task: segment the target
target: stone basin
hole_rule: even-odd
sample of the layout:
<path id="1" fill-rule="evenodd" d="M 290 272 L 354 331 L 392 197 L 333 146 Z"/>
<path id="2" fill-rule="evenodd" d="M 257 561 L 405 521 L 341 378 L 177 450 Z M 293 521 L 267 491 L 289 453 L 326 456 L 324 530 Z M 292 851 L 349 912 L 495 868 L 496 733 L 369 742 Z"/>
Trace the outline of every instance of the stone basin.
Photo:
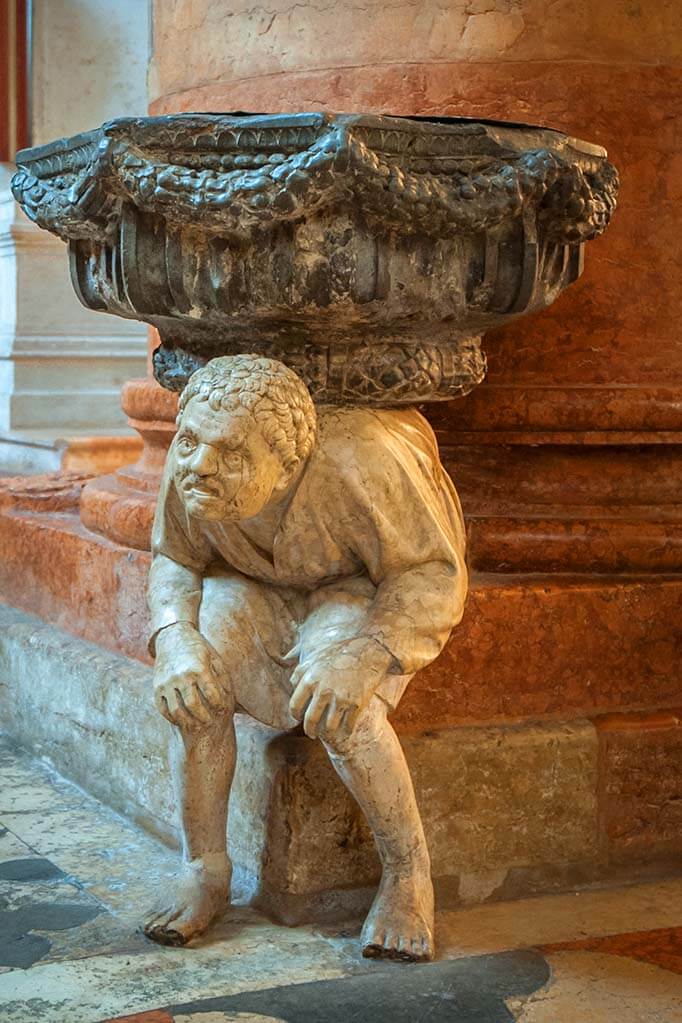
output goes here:
<path id="1" fill-rule="evenodd" d="M 312 113 L 289 115 L 187 114 L 111 121 L 96 130 L 19 153 L 12 191 L 29 217 L 69 242 L 72 280 L 81 301 L 90 308 L 144 321 L 157 327 L 162 343 L 154 355 L 155 376 L 166 389 L 181 390 L 193 370 L 215 355 L 249 351 L 277 357 L 301 374 L 318 402 L 390 405 L 450 398 L 469 392 L 485 375 L 480 335 L 509 319 L 547 306 L 581 274 L 583 243 L 605 230 L 615 205 L 618 177 L 602 148 L 542 127 L 471 120 Z"/>

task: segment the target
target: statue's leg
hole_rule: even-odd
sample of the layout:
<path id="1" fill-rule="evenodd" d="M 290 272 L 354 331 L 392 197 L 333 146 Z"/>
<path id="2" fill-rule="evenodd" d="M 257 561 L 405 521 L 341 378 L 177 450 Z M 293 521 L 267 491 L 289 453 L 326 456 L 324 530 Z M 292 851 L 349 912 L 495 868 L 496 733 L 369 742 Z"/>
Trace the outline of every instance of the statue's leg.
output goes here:
<path id="1" fill-rule="evenodd" d="M 227 852 L 227 812 L 236 754 L 233 713 L 219 712 L 211 723 L 186 729 L 173 727 L 170 743 L 171 772 L 183 839 L 183 868 L 174 885 L 169 885 L 164 901 L 150 917 L 144 929 L 148 937 L 165 944 L 182 945 L 204 930 L 229 901 L 231 866 Z M 218 572 L 205 578 L 198 628 L 220 655 L 226 675 L 225 683 L 233 689 L 237 706 L 276 727 L 289 728 L 297 723 L 288 715 L 289 667 L 279 661 L 295 640 L 295 625 L 285 600 L 274 590 L 241 576 Z"/>
<path id="2" fill-rule="evenodd" d="M 409 681 L 407 675 L 386 679 L 359 718 L 350 737 L 331 734 L 326 728 L 323 741 L 335 769 L 364 812 L 374 836 L 382 864 L 382 882 L 362 931 L 363 956 L 412 960 L 433 959 L 434 900 L 428 851 L 410 774 L 401 745 L 387 718 L 388 711 L 396 706 Z M 355 636 L 376 591 L 367 577 L 356 577 L 318 590 L 311 598 L 306 619 L 300 628 L 299 649 L 302 664 L 328 644 Z"/>
<path id="3" fill-rule="evenodd" d="M 183 867 L 174 882 L 168 885 L 158 907 L 147 920 L 144 929 L 148 937 L 163 944 L 182 945 L 206 929 L 211 922 L 225 907 L 229 900 L 231 869 L 226 846 L 226 829 L 227 807 L 235 762 L 235 745 L 233 715 L 218 715 L 212 723 L 191 730 L 173 726 L 169 748 L 174 793 L 181 826 L 183 847 Z"/>
<path id="4" fill-rule="evenodd" d="M 434 952 L 433 932 L 434 900 L 428 851 L 410 774 L 401 745 L 386 716 L 389 707 L 376 695 L 360 717 L 349 739 L 340 739 L 328 736 L 323 740 L 333 766 L 364 812 L 374 836 L 382 864 L 381 884 L 362 931 L 362 955 L 373 958 L 384 957 L 415 961 L 432 959 Z"/>

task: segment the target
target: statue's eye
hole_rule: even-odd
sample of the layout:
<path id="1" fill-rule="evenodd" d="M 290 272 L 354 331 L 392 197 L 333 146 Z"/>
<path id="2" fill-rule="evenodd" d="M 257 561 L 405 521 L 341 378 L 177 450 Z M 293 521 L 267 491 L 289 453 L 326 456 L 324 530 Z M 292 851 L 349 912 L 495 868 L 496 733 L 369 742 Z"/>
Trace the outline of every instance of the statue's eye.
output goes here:
<path id="1" fill-rule="evenodd" d="M 223 457 L 223 463 L 226 471 L 237 472 L 241 470 L 243 463 L 243 456 L 237 452 L 226 452 Z"/>
<path id="2" fill-rule="evenodd" d="M 178 441 L 178 449 L 181 454 L 187 454 L 191 453 L 194 449 L 196 445 L 190 438 L 186 436 L 181 436 Z"/>

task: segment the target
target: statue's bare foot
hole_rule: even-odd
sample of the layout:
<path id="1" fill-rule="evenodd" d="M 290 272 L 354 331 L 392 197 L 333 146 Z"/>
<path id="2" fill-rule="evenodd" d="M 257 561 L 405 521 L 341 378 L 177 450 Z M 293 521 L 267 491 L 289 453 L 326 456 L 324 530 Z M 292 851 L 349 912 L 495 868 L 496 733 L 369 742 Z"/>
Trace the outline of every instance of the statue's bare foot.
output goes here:
<path id="1" fill-rule="evenodd" d="M 388 866 L 384 871 L 380 887 L 362 930 L 361 940 L 363 956 L 369 958 L 390 958 L 409 962 L 430 961 L 434 956 L 433 928 L 434 924 L 434 904 L 433 887 L 428 869 L 417 869 L 407 874 L 402 871 L 392 871 Z"/>
<path id="2" fill-rule="evenodd" d="M 178 946 L 184 945 L 207 929 L 211 923 L 225 908 L 229 901 L 231 867 L 226 857 L 219 865 L 211 865 L 210 869 L 199 860 L 184 866 L 182 871 L 169 887 L 167 898 L 162 902 L 162 908 L 151 913 L 144 926 L 144 933 L 149 939 L 165 945 Z"/>

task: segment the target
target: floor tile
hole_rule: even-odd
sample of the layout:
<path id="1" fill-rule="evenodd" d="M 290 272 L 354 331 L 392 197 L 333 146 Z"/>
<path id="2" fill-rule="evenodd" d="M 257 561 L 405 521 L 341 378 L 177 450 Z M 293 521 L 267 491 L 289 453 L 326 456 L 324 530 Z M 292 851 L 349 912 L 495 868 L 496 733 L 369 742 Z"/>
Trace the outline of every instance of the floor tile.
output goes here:
<path id="1" fill-rule="evenodd" d="M 682 978 L 652 965 L 615 956 L 584 952 L 566 952 L 547 956 L 552 978 L 547 986 L 527 999 L 508 1003 L 516 1023 L 682 1023 Z"/>
<path id="2" fill-rule="evenodd" d="M 536 897 L 501 903 L 489 903 L 443 912 L 438 917 L 437 938 L 441 954 L 447 956 L 483 954 L 505 949 L 521 948 L 592 937 L 678 926 L 682 923 L 682 877 L 663 881 L 619 887 L 591 889 L 565 894 Z"/>
<path id="3" fill-rule="evenodd" d="M 12 832 L 6 827 L 0 825 L 0 863 L 8 859 L 14 859 L 33 855 L 32 848 L 22 841 Z"/>
<path id="4" fill-rule="evenodd" d="M 544 959 L 536 953 L 527 951 L 407 967 L 402 964 L 384 964 L 370 974 L 284 987 L 276 987 L 170 1007 L 175 1023 L 201 1022 L 206 1012 L 224 1013 L 226 1019 L 274 1019 L 294 1023 L 346 1023 L 350 1020 L 359 1019 L 380 1023 L 412 1023 L 427 1019 L 432 1023 L 495 1023 L 512 1018 L 506 1008 L 506 1001 L 515 997 L 527 996 L 543 987 L 549 979 L 549 969 Z"/>

